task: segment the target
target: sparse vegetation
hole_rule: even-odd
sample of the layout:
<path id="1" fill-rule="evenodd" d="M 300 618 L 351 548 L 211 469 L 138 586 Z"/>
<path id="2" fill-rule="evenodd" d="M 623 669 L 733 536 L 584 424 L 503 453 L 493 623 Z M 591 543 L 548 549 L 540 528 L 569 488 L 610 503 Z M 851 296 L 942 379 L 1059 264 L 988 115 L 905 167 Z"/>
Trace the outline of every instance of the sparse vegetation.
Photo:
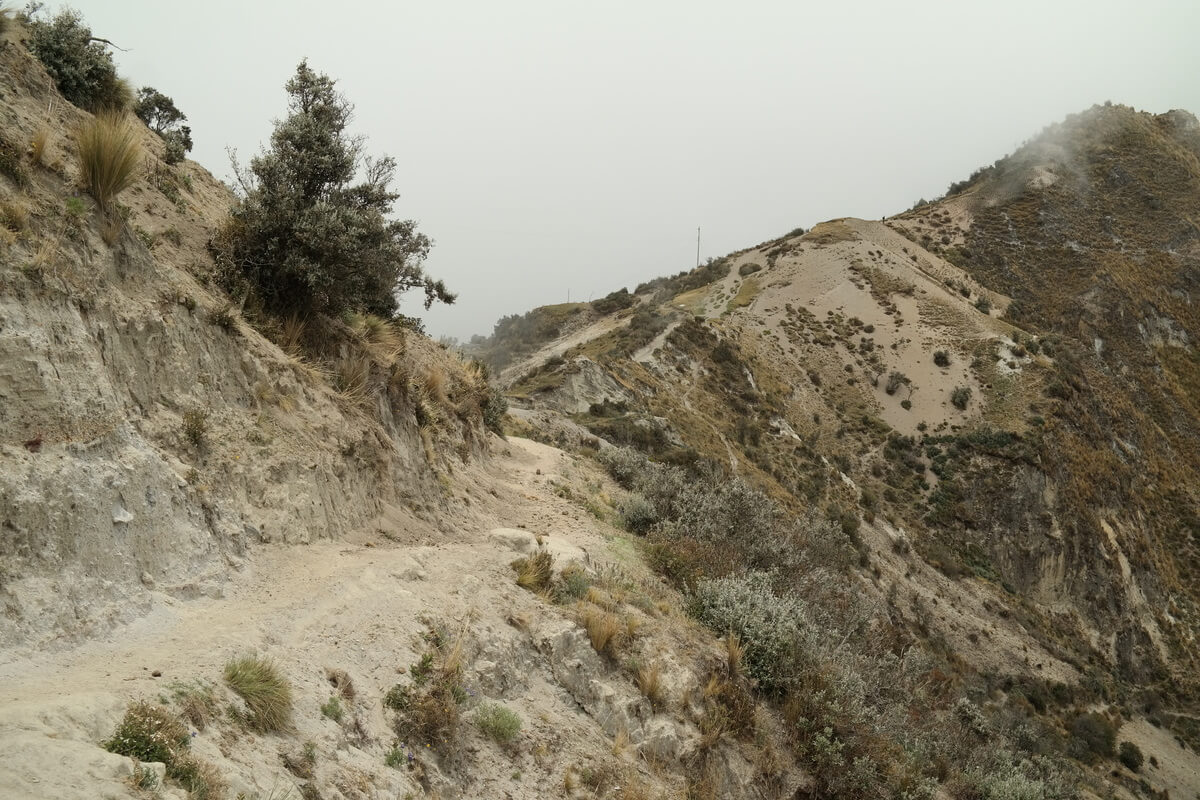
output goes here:
<path id="1" fill-rule="evenodd" d="M 104 210 L 111 210 L 116 197 L 136 180 L 137 168 L 141 158 L 141 146 L 135 129 L 125 114 L 112 112 L 101 112 L 81 125 L 76 134 L 76 143 L 79 155 L 81 183 Z"/>
<path id="2" fill-rule="evenodd" d="M 484 735 L 498 744 L 507 745 L 512 743 L 520 732 L 522 725 L 520 717 L 514 712 L 500 704 L 487 703 L 480 706 L 475 715 L 475 723 Z"/>
<path id="3" fill-rule="evenodd" d="M 212 765 L 194 757 L 188 751 L 191 737 L 186 727 L 164 707 L 142 701 L 130 705 L 116 731 L 103 745 L 110 752 L 129 757 L 138 762 L 157 762 L 165 764 L 167 776 L 180 784 L 194 800 L 215 800 L 223 794 L 225 783 Z M 157 782 L 135 766 L 134 775 L 139 788 L 150 788 Z"/>
<path id="4" fill-rule="evenodd" d="M 430 646 L 419 662 L 409 668 L 411 683 L 394 685 L 384 699 L 385 706 L 395 712 L 394 729 L 400 742 L 418 746 L 428 746 L 446 754 L 452 749 L 456 738 L 460 716 L 459 706 L 469 697 L 461 685 L 462 651 L 462 640 L 447 641 L 441 633 L 433 632 L 426 637 Z"/>
<path id="5" fill-rule="evenodd" d="M 972 391 L 969 387 L 959 386 L 952 390 L 950 399 L 953 406 L 960 410 L 965 410 L 970 401 L 972 395 Z"/>
<path id="6" fill-rule="evenodd" d="M 183 432 L 186 439 L 190 444 L 197 448 L 202 447 L 205 443 L 208 426 L 208 413 L 201 409 L 192 409 L 184 412 L 183 417 Z"/>
<path id="7" fill-rule="evenodd" d="M 7 176 L 19 188 L 23 188 L 29 185 L 30 180 L 28 172 L 23 163 L 22 154 L 19 147 L 11 142 L 0 132 L 0 174 Z"/>
<path id="8" fill-rule="evenodd" d="M 320 709 L 323 716 L 336 722 L 340 723 L 343 719 L 345 715 L 345 711 L 338 696 L 334 695 L 321 705 Z"/>
<path id="9" fill-rule="evenodd" d="M 247 656 L 230 662 L 225 668 L 224 677 L 226 684 L 245 701 L 248 712 L 245 721 L 252 728 L 266 732 L 282 731 L 290 727 L 292 710 L 292 694 L 290 685 L 271 661 L 261 656 Z"/>

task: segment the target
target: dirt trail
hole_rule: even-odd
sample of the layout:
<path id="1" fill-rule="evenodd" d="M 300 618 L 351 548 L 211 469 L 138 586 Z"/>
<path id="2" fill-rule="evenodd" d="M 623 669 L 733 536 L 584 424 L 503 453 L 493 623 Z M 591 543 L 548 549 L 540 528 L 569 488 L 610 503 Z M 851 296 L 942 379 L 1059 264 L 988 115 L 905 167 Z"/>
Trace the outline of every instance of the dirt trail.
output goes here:
<path id="1" fill-rule="evenodd" d="M 361 696 L 377 699 L 360 712 L 386 730 L 378 700 L 397 679 L 397 670 L 419 658 L 420 635 L 430 621 L 463 622 L 495 633 L 495 642 L 506 643 L 515 632 L 504 617 L 545 615 L 535 596 L 514 586 L 509 563 L 536 533 L 564 561 L 607 549 L 601 524 L 553 493 L 550 481 L 570 466 L 571 456 L 534 442 L 512 438 L 487 467 L 469 467 L 456 486 L 457 501 L 469 505 L 455 533 L 446 536 L 417 521 L 381 520 L 374 530 L 361 531 L 348 541 L 327 541 L 308 546 L 265 547 L 253 552 L 221 598 L 181 601 L 158 597 L 151 614 L 102 638 L 60 651 L 23 656 L 0 654 L 0 795 L 7 797 L 125 797 L 128 790 L 120 781 L 128 763 L 94 746 L 112 731 L 129 699 L 165 696 L 172 682 L 219 681 L 224 663 L 241 653 L 260 652 L 274 658 L 293 682 L 298 705 L 323 702 L 329 695 L 325 667 L 349 670 Z M 280 779 L 281 770 L 263 772 L 257 765 L 280 763 L 272 743 L 242 741 L 225 756 L 243 765 L 248 774 L 239 790 L 263 791 Z M 549 719 L 575 710 L 554 708 L 564 703 L 561 692 L 517 699 L 525 720 Z M 299 732 L 321 745 L 332 733 L 317 726 Z M 229 744 L 198 739 L 195 749 L 202 756 Z M 537 796 L 544 788 L 530 787 L 511 796 Z M 355 763 L 335 743 L 337 761 Z"/>

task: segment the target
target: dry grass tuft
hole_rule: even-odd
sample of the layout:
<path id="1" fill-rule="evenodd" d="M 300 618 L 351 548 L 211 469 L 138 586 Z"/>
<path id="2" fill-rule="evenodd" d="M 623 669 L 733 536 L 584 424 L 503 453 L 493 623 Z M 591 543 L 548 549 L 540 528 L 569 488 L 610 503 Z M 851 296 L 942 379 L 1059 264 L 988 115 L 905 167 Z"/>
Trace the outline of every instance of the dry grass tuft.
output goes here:
<path id="1" fill-rule="evenodd" d="M 436 366 L 431 366 L 422 379 L 422 387 L 430 399 L 440 405 L 446 404 L 447 398 L 448 377 L 445 371 Z"/>
<path id="2" fill-rule="evenodd" d="M 370 378 L 372 362 L 368 354 L 358 352 L 340 359 L 334 364 L 332 377 L 333 386 L 339 398 L 349 405 L 361 406 L 365 404 L 371 396 L 370 387 Z"/>
<path id="3" fill-rule="evenodd" d="M 652 708 L 656 711 L 662 710 L 668 704 L 662 680 L 661 666 L 655 664 L 639 667 L 636 677 L 636 681 L 640 692 L 650 701 Z"/>
<path id="4" fill-rule="evenodd" d="M 540 549 L 529 557 L 515 560 L 512 565 L 517 573 L 516 583 L 523 588 L 536 593 L 546 592 L 550 589 L 553 579 L 553 556 L 548 550 Z"/>
<path id="5" fill-rule="evenodd" d="M 281 731 L 291 726 L 292 697 L 290 684 L 279 672 L 272 662 L 262 657 L 252 656 L 238 659 L 227 664 L 224 674 L 225 682 L 245 701 L 249 711 L 248 724 L 259 731 Z"/>
<path id="6" fill-rule="evenodd" d="M 620 645 L 623 639 L 624 627 L 619 617 L 593 606 L 585 609 L 582 620 L 590 641 L 597 653 L 613 659 L 617 657 Z"/>
<path id="7" fill-rule="evenodd" d="M 0 226 L 16 234 L 22 233 L 28 228 L 29 220 L 29 213 L 26 207 L 14 199 L 0 201 Z"/>
<path id="8" fill-rule="evenodd" d="M 113 215 L 101 226 L 101 236 L 104 242 L 111 247 L 115 245 L 120 238 L 125 226 L 125 222 L 120 215 Z"/>
<path id="9" fill-rule="evenodd" d="M 31 140 L 30 151 L 30 157 L 34 164 L 38 166 L 43 166 L 47 155 L 50 141 L 50 132 L 48 128 L 44 126 L 40 126 L 35 132 Z"/>
<path id="10" fill-rule="evenodd" d="M 126 114 L 104 111 L 84 123 L 76 131 L 76 141 L 79 157 L 81 183 L 105 211 L 111 210 L 116 197 L 137 179 L 137 168 L 142 156 L 140 140 L 137 129 Z"/>
<path id="11" fill-rule="evenodd" d="M 297 315 L 293 315 L 283 321 L 280 327 L 277 345 L 286 353 L 294 357 L 299 357 L 303 352 L 303 344 L 307 332 L 308 318 Z"/>
<path id="12" fill-rule="evenodd" d="M 730 633 L 723 640 L 725 648 L 726 662 L 726 669 L 727 675 L 731 678 L 739 678 L 742 674 L 742 668 L 745 651 L 745 647 L 736 634 Z"/>
<path id="13" fill-rule="evenodd" d="M 351 678 L 345 670 L 326 668 L 326 674 L 327 680 L 343 699 L 349 701 L 353 701 L 356 695 L 356 691 Z"/>

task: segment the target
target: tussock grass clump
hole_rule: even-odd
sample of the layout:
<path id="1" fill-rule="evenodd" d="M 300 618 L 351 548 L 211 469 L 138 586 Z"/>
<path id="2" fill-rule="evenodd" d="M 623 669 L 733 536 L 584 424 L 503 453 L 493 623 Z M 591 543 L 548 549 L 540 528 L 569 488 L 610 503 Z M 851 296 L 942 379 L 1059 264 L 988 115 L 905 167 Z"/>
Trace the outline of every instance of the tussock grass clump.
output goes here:
<path id="1" fill-rule="evenodd" d="M 368 354 L 358 352 L 338 360 L 333 366 L 332 382 L 339 399 L 351 405 L 364 405 L 371 395 L 370 388 L 370 380 L 372 361 Z"/>
<path id="2" fill-rule="evenodd" d="M 80 179 L 82 184 L 104 210 L 111 209 L 116 197 L 136 180 L 138 166 L 143 155 L 137 129 L 128 116 L 122 113 L 104 111 L 82 124 L 76 132 L 76 141 L 80 163 Z"/>
<path id="3" fill-rule="evenodd" d="M 14 233 L 21 233 L 28 228 L 29 220 L 29 213 L 27 208 L 15 200 L 8 200 L 0 201 L 0 226 Z"/>
<path id="4" fill-rule="evenodd" d="M 582 622 L 591 643 L 596 652 L 609 658 L 616 658 L 625 633 L 625 627 L 616 615 L 606 612 L 596 607 L 588 607 L 583 613 Z"/>
<path id="5" fill-rule="evenodd" d="M 523 588 L 536 593 L 548 591 L 551 587 L 553 580 L 553 556 L 548 550 L 540 549 L 528 557 L 515 560 L 511 565 L 517 573 L 516 583 Z"/>
<path id="6" fill-rule="evenodd" d="M 475 723 L 486 736 L 499 744 L 505 745 L 511 743 L 520 732 L 522 724 L 520 717 L 514 712 L 500 704 L 483 704 L 476 713 Z"/>
<path id="7" fill-rule="evenodd" d="M 636 682 L 640 692 L 647 698 L 656 711 L 663 709 L 667 704 L 665 688 L 663 684 L 661 667 L 656 664 L 649 664 L 639 668 L 636 675 Z"/>
<path id="8" fill-rule="evenodd" d="M 172 692 L 174 700 L 179 709 L 180 716 L 200 731 L 205 730 L 209 721 L 216 715 L 218 703 L 212 686 L 205 683 L 197 683 L 192 685 L 178 684 L 172 687 Z"/>
<path id="9" fill-rule="evenodd" d="M 292 707 L 292 695 L 290 685 L 270 660 L 257 656 L 248 656 L 229 662 L 224 670 L 224 678 L 227 685 L 245 701 L 249 711 L 247 722 L 251 727 L 261 731 L 279 731 L 290 727 Z"/>
<path id="10" fill-rule="evenodd" d="M 41 126 L 35 132 L 31 140 L 30 151 L 30 157 L 34 164 L 40 166 L 44 164 L 49 145 L 50 137 L 50 132 L 47 127 Z"/>
<path id="11" fill-rule="evenodd" d="M 17 147 L 0 134 L 0 173 L 11 179 L 20 189 L 29 185 L 30 180 L 28 172 L 22 162 L 22 154 Z"/>

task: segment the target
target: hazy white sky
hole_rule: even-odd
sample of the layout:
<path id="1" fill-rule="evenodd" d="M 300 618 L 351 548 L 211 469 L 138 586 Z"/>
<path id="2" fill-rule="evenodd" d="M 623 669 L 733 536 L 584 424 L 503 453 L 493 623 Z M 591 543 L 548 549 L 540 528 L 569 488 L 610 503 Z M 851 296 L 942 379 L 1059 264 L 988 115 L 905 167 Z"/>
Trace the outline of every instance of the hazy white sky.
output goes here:
<path id="1" fill-rule="evenodd" d="M 900 211 L 1008 152 L 1049 123 L 1106 99 L 1159 113 L 1175 107 L 1200 112 L 1199 0 L 1080 0 L 780 2 L 508 0 L 397 2 L 75 0 L 95 33 L 131 50 L 115 54 L 125 76 L 171 95 L 192 125 L 196 159 L 220 177 L 229 177 L 226 145 L 248 158 L 269 136 L 272 121 L 286 110 L 284 84 L 301 58 L 335 78 L 357 109 L 353 131 L 368 136 L 368 150 L 398 158 L 398 216 L 417 219 L 436 244 L 426 268 L 460 294 L 459 303 L 423 313 L 433 334 L 489 333 L 497 317 L 547 303 L 590 298 L 694 265 L 696 227 L 702 227 L 702 257 L 717 256 L 838 215 L 874 218 Z M 422 314 L 416 298 L 403 304 L 405 312 Z"/>

